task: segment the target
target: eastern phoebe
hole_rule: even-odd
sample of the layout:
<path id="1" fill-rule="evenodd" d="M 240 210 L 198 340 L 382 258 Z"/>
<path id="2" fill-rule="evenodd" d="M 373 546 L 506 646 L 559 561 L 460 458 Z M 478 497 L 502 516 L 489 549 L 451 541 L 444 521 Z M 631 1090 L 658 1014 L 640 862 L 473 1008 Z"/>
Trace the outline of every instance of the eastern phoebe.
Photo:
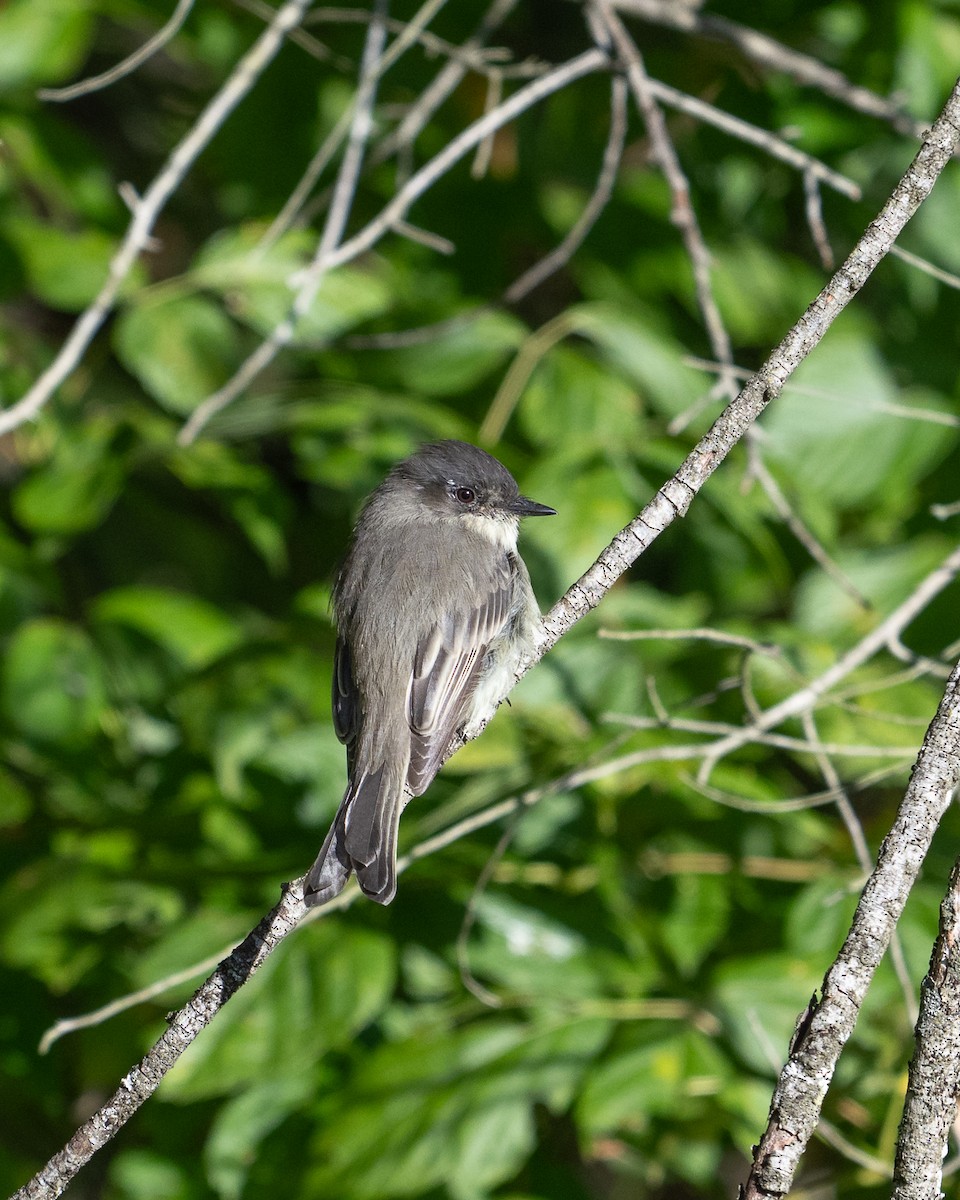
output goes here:
<path id="1" fill-rule="evenodd" d="M 540 616 L 526 567 L 516 551 L 520 517 L 556 514 L 555 510 L 521 496 L 515 479 L 499 461 L 471 444 L 450 440 L 428 445 L 397 465 L 368 499 L 357 522 L 348 554 L 335 585 L 333 603 L 338 632 L 333 679 L 333 717 L 337 736 L 346 746 L 349 783 L 335 818 L 303 888 L 307 906 L 320 905 L 339 893 L 354 869 L 364 894 L 386 905 L 395 897 L 397 827 L 407 796 L 421 796 L 436 775 L 453 736 L 485 717 L 509 690 L 522 657 L 531 652 Z"/>

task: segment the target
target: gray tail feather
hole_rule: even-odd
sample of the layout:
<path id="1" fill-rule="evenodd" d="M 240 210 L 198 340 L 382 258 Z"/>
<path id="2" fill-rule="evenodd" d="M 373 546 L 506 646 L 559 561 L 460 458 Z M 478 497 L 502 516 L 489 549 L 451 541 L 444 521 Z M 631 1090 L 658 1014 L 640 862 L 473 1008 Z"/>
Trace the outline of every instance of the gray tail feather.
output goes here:
<path id="1" fill-rule="evenodd" d="M 402 782 L 385 778 L 385 769 L 382 765 L 377 771 L 365 773 L 349 786 L 317 858 L 307 875 L 304 886 L 304 901 L 308 907 L 320 906 L 338 894 L 347 883 L 351 870 L 355 870 L 361 888 L 368 897 L 381 904 L 390 904 L 396 892 L 396 853 L 397 831 L 403 793 Z"/>

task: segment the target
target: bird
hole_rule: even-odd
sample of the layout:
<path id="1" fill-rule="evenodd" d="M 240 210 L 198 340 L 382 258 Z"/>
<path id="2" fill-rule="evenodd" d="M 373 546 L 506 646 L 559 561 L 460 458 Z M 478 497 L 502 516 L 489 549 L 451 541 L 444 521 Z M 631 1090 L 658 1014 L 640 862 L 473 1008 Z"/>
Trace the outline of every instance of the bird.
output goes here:
<path id="1" fill-rule="evenodd" d="M 524 497 L 511 473 L 493 456 L 467 442 L 447 440 L 426 444 L 395 466 L 364 504 L 332 594 L 337 634 L 332 689 L 333 727 L 346 748 L 348 783 L 335 818 L 302 888 L 307 907 L 325 904 L 342 890 L 353 870 L 364 894 L 382 906 L 395 897 L 397 829 L 408 797 L 422 796 L 436 775 L 456 733 L 474 733 L 511 688 L 520 662 L 533 652 L 541 617 L 526 567 L 517 550 L 519 522 L 524 517 L 555 515 L 557 510 Z"/>

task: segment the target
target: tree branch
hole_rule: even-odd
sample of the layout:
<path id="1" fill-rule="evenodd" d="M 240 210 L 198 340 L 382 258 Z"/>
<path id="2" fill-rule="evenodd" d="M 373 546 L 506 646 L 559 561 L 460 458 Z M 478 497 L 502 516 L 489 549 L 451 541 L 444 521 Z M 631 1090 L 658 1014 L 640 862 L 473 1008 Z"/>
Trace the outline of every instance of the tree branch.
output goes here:
<path id="1" fill-rule="evenodd" d="M 816 1127 L 820 1110 L 841 1051 L 852 1032 L 869 983 L 887 947 L 934 834 L 960 780 L 960 663 L 956 664 L 936 715 L 929 727 L 898 815 L 880 850 L 876 867 L 864 888 L 847 938 L 824 980 L 821 998 L 813 1004 L 805 1017 L 774 1091 L 768 1125 L 756 1152 L 741 1200 L 768 1200 L 788 1194 L 801 1154 Z"/>
<path id="2" fill-rule="evenodd" d="M 960 858 L 954 865 L 941 909 L 939 935 L 935 944 L 928 973 L 922 984 L 920 1013 L 916 1028 L 916 1049 L 910 1066 L 907 1093 L 897 1146 L 892 1200 L 936 1200 L 940 1195 L 943 1162 L 947 1151 L 947 1140 L 956 1115 L 960 1076 L 960 955 Z"/>

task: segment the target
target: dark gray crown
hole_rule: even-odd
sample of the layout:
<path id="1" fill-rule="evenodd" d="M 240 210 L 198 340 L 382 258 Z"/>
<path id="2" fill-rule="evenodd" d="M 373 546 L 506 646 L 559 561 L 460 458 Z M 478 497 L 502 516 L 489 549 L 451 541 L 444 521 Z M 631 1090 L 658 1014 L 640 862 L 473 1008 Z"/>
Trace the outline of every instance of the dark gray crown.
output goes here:
<path id="1" fill-rule="evenodd" d="M 519 487 L 511 474 L 495 457 L 472 445 L 458 440 L 446 440 L 426 445 L 394 468 L 392 474 L 408 480 L 426 489 L 452 484 L 474 488 L 477 492 L 500 499 L 512 499 L 518 495 Z"/>

